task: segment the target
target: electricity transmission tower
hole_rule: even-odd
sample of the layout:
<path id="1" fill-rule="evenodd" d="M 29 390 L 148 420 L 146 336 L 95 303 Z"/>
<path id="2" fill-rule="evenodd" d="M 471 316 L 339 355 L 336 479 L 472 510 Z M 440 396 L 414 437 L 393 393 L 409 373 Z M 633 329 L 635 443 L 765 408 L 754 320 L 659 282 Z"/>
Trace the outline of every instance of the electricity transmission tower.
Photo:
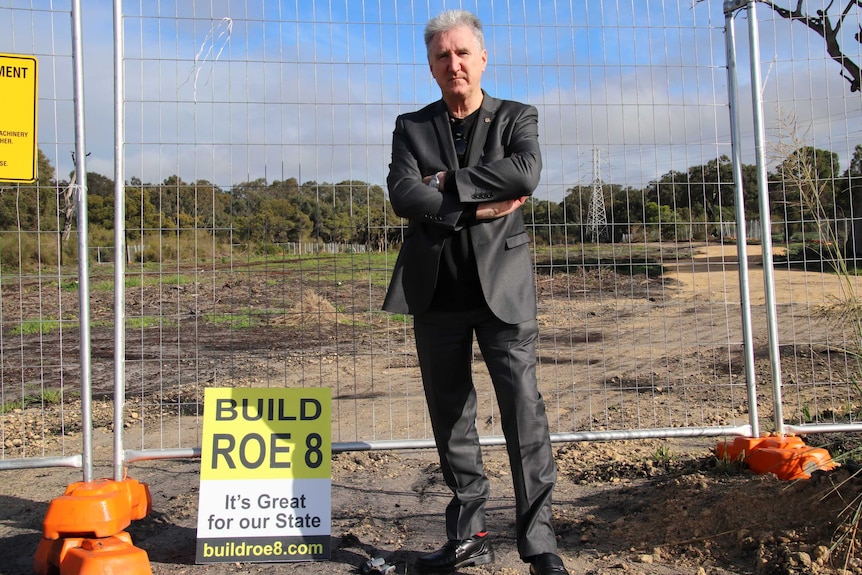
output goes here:
<path id="1" fill-rule="evenodd" d="M 587 234 L 591 240 L 598 242 L 602 239 L 607 239 L 608 231 L 607 221 L 600 169 L 600 158 L 599 151 L 597 148 L 593 150 L 593 177 L 591 185 L 591 192 L 587 222 Z"/>

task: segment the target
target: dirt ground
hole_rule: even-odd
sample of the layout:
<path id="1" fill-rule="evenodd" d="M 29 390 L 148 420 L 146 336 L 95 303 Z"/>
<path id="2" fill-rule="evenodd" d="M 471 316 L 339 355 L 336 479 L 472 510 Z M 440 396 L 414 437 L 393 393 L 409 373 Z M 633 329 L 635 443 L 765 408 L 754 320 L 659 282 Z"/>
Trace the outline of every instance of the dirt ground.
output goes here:
<path id="1" fill-rule="evenodd" d="M 572 575 L 798 575 L 807 574 L 840 575 L 862 573 L 862 556 L 855 550 L 858 515 L 862 514 L 862 483 L 855 464 L 848 463 L 831 472 L 816 472 L 810 480 L 786 482 L 769 475 L 754 475 L 742 465 L 714 457 L 715 439 L 696 438 L 554 444 L 559 473 L 553 513 L 561 554 Z M 331 561 L 281 564 L 239 563 L 198 565 L 194 564 L 200 463 L 197 459 L 135 462 L 129 476 L 150 485 L 154 512 L 128 527 L 134 544 L 147 552 L 154 575 L 244 573 L 315 573 L 333 575 L 352 573 L 371 557 L 383 557 L 400 574 L 413 573 L 415 557 L 441 546 L 444 533 L 442 511 L 449 497 L 432 451 L 349 451 L 333 455 L 332 490 L 332 556 Z M 81 479 L 80 469 L 0 470 L 0 575 L 32 573 L 32 564 L 47 506 L 70 483 Z M 488 508 L 488 528 L 494 538 L 497 560 L 492 565 L 462 569 L 462 574 L 511 575 L 528 571 L 516 554 L 510 475 L 502 448 L 485 449 L 486 469 L 492 484 L 492 499 Z M 674 282 L 674 298 L 679 301 L 739 300 L 735 269 L 735 245 L 698 250 L 692 261 L 682 261 L 662 279 Z M 816 300 L 841 295 L 841 280 L 818 272 L 776 271 L 776 297 L 783 306 L 805 303 L 807 286 L 817 286 Z M 110 403 L 99 397 L 94 406 L 97 477 L 110 477 L 111 444 Z M 27 435 L 27 409 L 3 420 L 8 455 L 22 445 L 16 433 Z M 856 437 L 847 434 L 815 437 L 835 453 L 854 449 Z M 760 267 L 752 267 L 751 296 L 754 305 L 764 304 Z M 612 370 L 626 374 L 625 357 Z M 168 417 L 160 422 L 166 430 L 177 421 Z M 95 354 L 105 352 L 97 338 Z M 760 253 L 749 251 L 755 266 Z M 545 316 L 553 316 L 553 309 L 544 307 Z M 66 430 L 74 441 L 76 430 Z M 408 361 L 403 369 L 416 370 Z"/>
<path id="2" fill-rule="evenodd" d="M 847 541 L 832 548 L 843 534 L 852 537 L 862 483 L 847 467 L 795 482 L 781 481 L 770 475 L 754 475 L 737 465 L 723 465 L 711 454 L 711 442 L 643 441 L 556 445 L 559 474 L 553 511 L 561 555 L 572 574 L 599 575 L 666 575 L 819 574 L 860 573 L 859 559 L 847 552 Z M 373 557 L 382 557 L 400 573 L 412 573 L 415 558 L 440 546 L 443 532 L 442 511 L 449 497 L 432 454 L 426 451 L 336 453 L 332 465 L 332 560 L 312 563 L 238 563 L 195 565 L 195 545 L 199 460 L 167 460 L 136 464 L 130 476 L 151 486 L 153 513 L 128 527 L 134 544 L 147 552 L 154 575 L 244 573 L 318 573 L 328 575 L 356 573 L 358 567 Z M 79 470 L 4 471 L 0 499 L 0 573 L 8 575 L 30 573 L 48 502 L 72 482 L 80 480 Z M 491 447 L 485 451 L 487 472 L 492 482 L 492 498 L 488 507 L 488 528 L 494 538 L 497 560 L 492 565 L 462 569 L 462 574 L 505 575 L 528 572 L 515 551 L 511 481 L 503 450 Z"/>

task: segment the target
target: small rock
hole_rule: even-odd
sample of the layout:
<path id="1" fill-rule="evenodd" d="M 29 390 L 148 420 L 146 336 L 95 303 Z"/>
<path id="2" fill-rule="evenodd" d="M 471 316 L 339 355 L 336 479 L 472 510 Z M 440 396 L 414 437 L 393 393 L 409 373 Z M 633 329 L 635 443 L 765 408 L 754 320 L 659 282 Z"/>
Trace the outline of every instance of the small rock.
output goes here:
<path id="1" fill-rule="evenodd" d="M 830 553 L 829 548 L 824 545 L 818 545 L 814 550 L 814 557 L 816 561 L 822 565 L 829 559 Z"/>
<path id="2" fill-rule="evenodd" d="M 796 553 L 795 558 L 798 563 L 806 568 L 810 568 L 812 564 L 812 560 L 809 554 L 805 552 L 801 552 Z"/>

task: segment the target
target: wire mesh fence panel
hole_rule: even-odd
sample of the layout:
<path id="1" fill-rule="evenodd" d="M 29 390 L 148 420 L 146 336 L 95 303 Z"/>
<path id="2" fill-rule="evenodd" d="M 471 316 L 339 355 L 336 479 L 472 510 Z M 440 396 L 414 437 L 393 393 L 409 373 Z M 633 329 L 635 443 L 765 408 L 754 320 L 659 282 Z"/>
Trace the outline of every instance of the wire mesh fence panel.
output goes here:
<path id="1" fill-rule="evenodd" d="M 392 212 L 385 184 L 396 116 L 440 99 L 421 37 L 427 20 L 445 9 L 466 8 L 482 18 L 489 61 L 481 84 L 488 94 L 537 106 L 543 161 L 541 184 L 522 210 L 530 233 L 539 303 L 539 379 L 553 433 L 686 430 L 716 433 L 748 422 L 743 347 L 737 225 L 735 221 L 722 5 L 706 2 L 343 2 L 313 1 L 153 2 L 139 0 L 122 3 L 125 206 L 126 446 L 142 450 L 199 446 L 203 389 L 209 386 L 330 387 L 333 394 L 333 441 L 425 440 L 431 437 L 409 316 L 387 315 L 380 307 L 407 224 Z M 782 365 L 798 391 L 785 397 L 794 418 L 852 404 L 852 355 L 834 351 L 850 347 L 855 331 L 830 329 L 819 314 L 831 291 L 847 284 L 840 275 L 796 268 L 793 235 L 816 229 L 853 230 L 853 214 L 830 207 L 833 224 L 822 227 L 789 191 L 772 208 L 788 216 L 774 222 L 773 236 L 788 231 L 775 274 L 781 310 Z M 96 399 L 111 400 L 113 252 L 113 150 L 111 136 L 110 25 L 103 11 L 84 2 L 89 176 L 88 183 L 93 315 L 93 386 Z M 777 54 L 764 90 L 776 108 L 807 107 L 843 163 L 852 161 L 858 98 L 825 49 L 802 25 L 761 6 L 762 29 L 776 31 L 763 45 Z M 3 394 L 25 396 L 23 357 L 50 336 L 73 348 L 75 301 L 71 255 L 48 272 L 4 267 L 3 333 Z M 0 42 L 0 51 L 55 51 L 66 31 L 35 34 L 36 22 L 67 17 L 64 12 L 0 0 L 0 25 L 11 31 Z M 747 228 L 758 384 L 769 380 L 759 229 L 749 221 Z M 61 203 L 72 128 L 55 128 L 67 141 L 41 131 L 52 122 L 40 121 L 40 145 L 58 176 L 49 179 L 55 232 L 62 230 Z M 44 390 L 65 389 L 43 373 L 55 369 L 64 385 L 77 380 L 74 350 L 65 347 L 29 364 Z M 501 435 L 494 393 L 477 346 L 474 365 L 482 435 Z M 58 329 L 18 335 L 43 309 L 23 305 L 30 282 L 42 287 L 38 301 L 63 303 Z M 759 219 L 749 130 L 744 135 L 746 218 Z M 13 218 L 2 227 L 24 256 L 25 229 Z M 830 71 L 789 91 L 780 79 L 809 77 L 825 66 Z M 52 106 L 71 109 L 65 90 Z M 75 398 L 64 392 L 61 404 L 68 414 Z M 40 90 L 43 110 L 51 90 Z"/>
<path id="2" fill-rule="evenodd" d="M 1 77 L 4 107 L 19 103 L 24 84 L 34 83 L 39 99 L 27 102 L 35 116 L 39 134 L 20 130 L 15 118 L 5 114 L 0 130 L 0 162 L 7 167 L 34 139 L 39 143 L 34 182 L 9 180 L 0 182 L 0 371 L 0 462 L 7 463 L 52 457 L 70 457 L 80 453 L 81 413 L 78 342 L 79 334 L 77 275 L 74 265 L 77 260 L 74 222 L 73 124 L 71 30 L 69 22 L 69 2 L 4 2 L 0 2 L 0 53 L 7 57 L 33 58 L 32 78 L 18 72 L 13 60 L 4 58 Z"/>
<path id="3" fill-rule="evenodd" d="M 859 42 L 860 12 L 853 2 L 807 2 L 758 5 L 758 29 L 763 40 L 758 59 L 763 72 L 762 95 L 768 169 L 768 189 L 772 219 L 781 377 L 784 421 L 793 425 L 858 423 L 859 419 L 860 328 L 858 308 L 859 284 L 857 276 L 859 203 L 859 163 L 862 156 L 859 122 L 862 105 L 859 95 Z"/>
<path id="4" fill-rule="evenodd" d="M 539 378 L 555 432 L 718 426 L 745 422 L 738 303 L 724 297 L 735 268 L 715 263 L 710 288 L 723 290 L 719 299 L 689 286 L 691 261 L 705 250 L 733 259 L 734 243 L 717 232 L 728 219 L 728 203 L 710 195 L 733 186 L 729 175 L 725 71 L 722 65 L 723 20 L 713 7 L 671 3 L 406 3 L 192 3 L 180 6 L 125 2 L 127 130 L 126 134 L 130 241 L 145 246 L 130 267 L 130 313 L 142 323 L 129 333 L 129 392 L 145 405 L 139 425 L 141 448 L 194 441 L 201 389 L 208 385 L 325 386 L 333 388 L 335 441 L 430 438 L 410 318 L 384 315 L 379 310 L 405 226 L 388 205 L 385 183 L 395 116 L 439 99 L 421 37 L 427 20 L 446 8 L 467 8 L 482 18 L 489 62 L 482 86 L 492 95 L 538 106 L 544 167 L 541 185 L 523 211 L 533 239 L 541 323 Z M 477 347 L 475 367 L 483 435 L 500 435 L 494 395 Z M 296 243 L 362 245 L 336 253 L 296 251 Z M 176 440 L 167 425 L 190 434 Z"/>

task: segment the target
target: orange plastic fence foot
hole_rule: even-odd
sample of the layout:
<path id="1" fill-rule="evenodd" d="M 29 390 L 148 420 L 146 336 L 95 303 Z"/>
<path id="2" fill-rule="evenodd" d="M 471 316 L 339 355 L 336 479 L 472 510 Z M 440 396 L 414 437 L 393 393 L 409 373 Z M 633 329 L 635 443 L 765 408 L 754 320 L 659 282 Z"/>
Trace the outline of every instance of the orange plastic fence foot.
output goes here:
<path id="1" fill-rule="evenodd" d="M 84 539 L 80 546 L 69 549 L 60 562 L 59 575 L 151 575 L 152 573 L 147 553 L 122 537 L 114 536 L 105 538 Z"/>
<path id="2" fill-rule="evenodd" d="M 821 470 L 826 471 L 834 469 L 837 465 L 826 450 L 821 448 L 812 448 L 806 445 L 800 437 L 794 436 L 779 437 L 775 436 L 757 438 L 736 438 L 730 446 L 725 442 L 717 445 L 715 452 L 718 457 L 744 461 L 753 472 L 760 474 L 771 473 L 783 480 L 808 479 L 814 471 Z"/>
<path id="3" fill-rule="evenodd" d="M 751 470 L 758 474 L 771 473 L 782 479 L 788 480 L 803 479 L 808 479 L 814 471 L 821 470 L 827 471 L 835 468 L 836 465 L 827 451 L 821 448 L 800 447 L 796 448 L 779 448 L 766 447 L 754 451 L 748 458 L 747 462 Z"/>
<path id="4" fill-rule="evenodd" d="M 72 538 L 52 539 L 42 538 L 37 549 L 34 559 L 33 570 L 36 575 L 58 575 L 61 561 L 70 548 L 79 547 L 84 540 L 81 538 Z"/>
<path id="5" fill-rule="evenodd" d="M 112 536 L 124 530 L 135 519 L 141 519 L 151 511 L 152 503 L 150 494 L 146 485 L 131 479 L 116 481 L 104 479 L 91 482 L 77 482 L 69 485 L 64 495 L 53 500 L 50 504 L 43 523 L 43 537 L 49 539 L 59 539 L 65 537 L 87 537 L 100 538 Z"/>
<path id="6" fill-rule="evenodd" d="M 62 562 L 71 549 L 81 547 L 85 539 L 80 537 L 68 537 L 70 538 L 50 539 L 43 538 L 40 542 L 34 558 L 33 570 L 36 575 L 59 575 Z M 123 531 L 113 537 L 132 546 L 132 539 L 128 532 Z"/>
<path id="7" fill-rule="evenodd" d="M 132 520 L 137 520 L 145 518 L 152 510 L 152 498 L 147 484 L 130 478 L 126 478 L 118 483 L 127 491 L 130 502 L 130 514 Z"/>

